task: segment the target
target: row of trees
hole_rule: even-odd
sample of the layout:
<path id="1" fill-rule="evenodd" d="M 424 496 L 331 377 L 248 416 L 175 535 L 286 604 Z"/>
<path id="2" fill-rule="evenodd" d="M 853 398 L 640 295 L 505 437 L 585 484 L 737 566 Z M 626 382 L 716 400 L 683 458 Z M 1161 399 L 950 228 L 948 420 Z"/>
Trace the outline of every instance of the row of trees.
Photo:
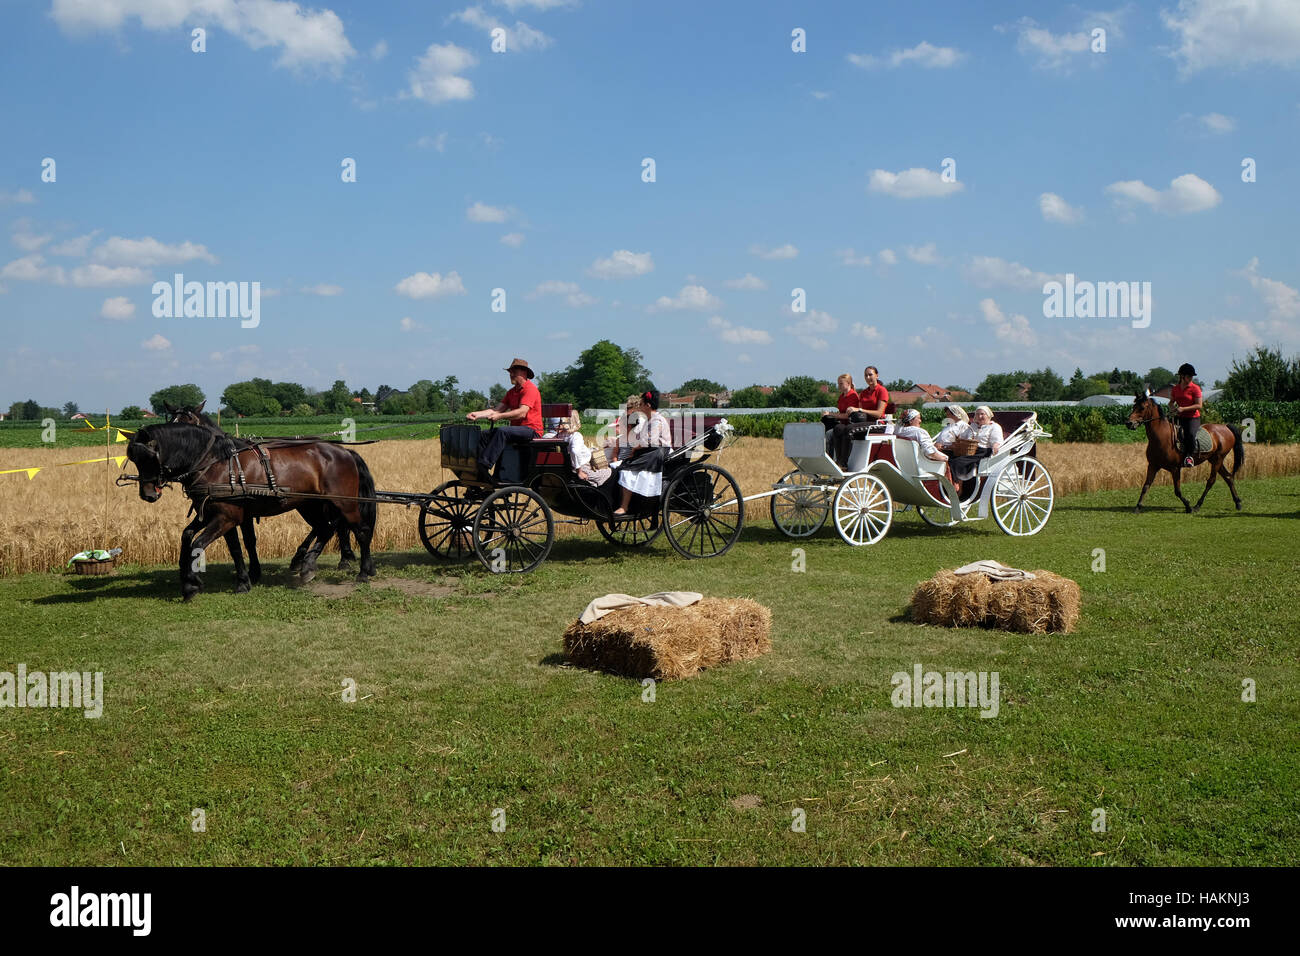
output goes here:
<path id="1" fill-rule="evenodd" d="M 1085 376 L 1080 368 L 1076 368 L 1068 383 L 1049 366 L 1042 369 L 1029 372 L 1022 370 L 1006 373 L 993 373 L 985 377 L 975 389 L 975 400 L 999 402 L 1023 400 L 1039 402 L 1064 401 L 1078 401 L 1094 394 L 1119 394 L 1132 395 L 1149 384 L 1154 390 L 1176 381 L 1176 375 L 1168 369 L 1158 366 L 1152 368 L 1144 375 L 1131 370 L 1114 369 Z M 1028 395 L 1023 394 L 1020 385 L 1029 384 Z"/>

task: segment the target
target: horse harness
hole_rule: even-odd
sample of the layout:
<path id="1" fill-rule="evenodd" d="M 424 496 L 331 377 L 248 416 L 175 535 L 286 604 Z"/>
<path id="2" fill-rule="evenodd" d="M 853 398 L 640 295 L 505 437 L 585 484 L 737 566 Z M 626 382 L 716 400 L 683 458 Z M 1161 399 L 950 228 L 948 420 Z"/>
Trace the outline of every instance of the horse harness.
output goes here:
<path id="1" fill-rule="evenodd" d="M 274 497 L 282 501 L 293 492 L 277 483 L 268 448 L 264 442 L 254 441 L 245 449 L 234 448 L 227 461 L 228 480 L 224 482 L 191 484 L 185 486 L 185 493 L 195 503 L 191 506 L 196 510 L 208 499 L 234 500 L 261 497 Z M 249 482 L 243 468 L 241 455 L 250 449 L 255 451 L 266 479 L 265 483 L 257 484 Z M 210 463 L 203 462 L 192 470 L 191 475 L 210 467 Z M 213 464 L 221 459 L 213 459 Z"/>

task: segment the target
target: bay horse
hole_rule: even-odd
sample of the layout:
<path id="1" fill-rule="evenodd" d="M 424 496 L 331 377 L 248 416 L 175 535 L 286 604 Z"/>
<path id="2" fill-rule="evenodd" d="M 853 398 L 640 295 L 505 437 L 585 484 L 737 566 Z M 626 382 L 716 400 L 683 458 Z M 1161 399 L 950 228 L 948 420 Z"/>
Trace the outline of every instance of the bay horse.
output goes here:
<path id="1" fill-rule="evenodd" d="M 166 402 L 162 403 L 169 422 L 189 424 L 203 427 L 229 440 L 218 447 L 224 457 L 228 458 L 237 449 L 246 449 L 254 447 L 254 443 L 246 439 L 233 436 L 219 427 L 210 417 L 203 413 L 204 401 L 195 406 L 174 406 Z M 247 515 L 241 528 L 245 547 L 249 556 L 249 577 L 252 584 L 257 584 L 261 575 L 261 568 L 256 549 L 255 517 Z M 349 542 L 351 536 L 346 523 L 336 522 L 339 541 L 340 558 L 338 566 L 339 570 L 349 570 L 356 559 L 356 555 Z M 291 573 L 297 574 L 301 567 L 303 558 L 316 538 L 314 530 L 300 547 L 290 568 Z M 326 509 L 328 515 L 333 507 L 328 501 L 311 505 L 312 513 L 322 507 Z M 318 523 L 311 514 L 303 513 L 303 518 L 314 528 Z"/>
<path id="2" fill-rule="evenodd" d="M 312 533 L 299 549 L 303 581 L 313 576 L 320 551 L 333 535 L 339 520 L 348 523 L 362 551 L 357 581 L 364 582 L 376 573 L 369 547 L 376 519 L 373 479 L 362 458 L 349 450 L 325 443 L 266 444 L 277 494 L 256 449 L 235 449 L 227 456 L 223 433 L 188 424 L 166 423 L 141 427 L 128 443 L 127 456 L 137 467 L 140 499 L 152 503 L 160 499 L 164 485 L 179 482 L 193 502 L 195 516 L 182 533 L 179 560 L 181 592 L 187 602 L 203 588 L 196 560 L 215 539 L 224 537 L 235 561 L 239 591 L 247 591 L 249 582 L 235 532 L 248 517 L 269 516 L 297 509 L 312 525 Z M 231 471 L 236 464 L 253 494 L 231 485 Z"/>
<path id="3" fill-rule="evenodd" d="M 1159 471 L 1166 470 L 1171 473 L 1175 494 L 1184 505 L 1186 513 L 1198 511 L 1219 474 L 1223 476 L 1230 490 L 1237 510 L 1242 511 L 1242 502 L 1235 487 L 1234 476 L 1238 474 L 1246 456 L 1241 431 L 1235 426 L 1219 424 L 1202 424 L 1201 430 L 1210 433 L 1213 439 L 1212 449 L 1207 453 L 1195 453 L 1194 463 L 1210 462 L 1210 474 L 1205 489 L 1194 508 L 1181 492 L 1181 475 L 1183 456 L 1179 441 L 1179 430 L 1176 422 L 1165 419 L 1163 411 L 1149 391 L 1136 395 L 1134 405 L 1126 423 L 1130 430 L 1144 424 L 1148 442 L 1146 452 L 1148 465 L 1145 480 L 1134 513 L 1141 513 L 1143 500 Z M 1224 465 L 1224 461 L 1230 451 L 1233 456 L 1233 468 L 1230 474 Z"/>

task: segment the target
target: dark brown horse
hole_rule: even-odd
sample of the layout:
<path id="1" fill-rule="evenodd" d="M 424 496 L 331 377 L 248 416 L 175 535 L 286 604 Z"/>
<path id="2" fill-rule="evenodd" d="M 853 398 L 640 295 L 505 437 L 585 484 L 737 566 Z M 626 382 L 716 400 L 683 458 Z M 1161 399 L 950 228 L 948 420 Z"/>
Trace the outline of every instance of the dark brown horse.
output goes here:
<path id="1" fill-rule="evenodd" d="M 255 449 L 234 449 L 233 454 L 249 488 L 231 487 L 231 457 L 224 446 L 223 436 L 206 428 L 186 424 L 170 423 L 141 427 L 128 444 L 127 457 L 137 465 L 141 499 L 156 503 L 166 483 L 179 482 L 194 503 L 195 517 L 182 533 L 179 565 L 182 594 L 187 601 L 203 587 L 198 572 L 203 551 L 216 539 L 224 536 L 235 561 L 240 590 L 247 590 L 248 580 L 234 531 L 249 517 L 270 516 L 297 509 L 312 525 L 312 533 L 298 550 L 304 581 L 314 574 L 318 554 L 333 535 L 339 520 L 348 523 L 361 549 L 359 581 L 366 581 L 376 572 L 369 548 L 376 517 L 373 480 L 363 460 L 350 450 L 326 443 L 267 444 L 277 493 L 269 493 L 270 480 Z"/>
<path id="2" fill-rule="evenodd" d="M 1246 455 L 1240 430 L 1234 426 L 1219 424 L 1204 424 L 1201 430 L 1209 433 L 1214 440 L 1209 453 L 1197 453 L 1194 458 L 1196 464 L 1210 463 L 1210 474 L 1206 487 L 1194 508 L 1181 492 L 1181 476 L 1183 455 L 1180 449 L 1177 423 L 1165 419 L 1161 408 L 1148 391 L 1137 395 L 1126 425 L 1132 429 L 1144 424 L 1148 441 L 1146 452 L 1148 466 L 1145 481 L 1133 513 L 1141 513 L 1143 500 L 1159 471 L 1166 470 L 1171 473 L 1175 494 L 1183 504 L 1187 514 L 1198 510 L 1220 474 L 1227 483 L 1238 511 L 1242 510 L 1242 502 L 1235 487 L 1234 477 L 1239 471 Z M 1233 456 L 1233 468 L 1230 474 L 1223 462 L 1230 451 Z"/>
<path id="3" fill-rule="evenodd" d="M 218 449 L 227 457 L 236 449 L 246 449 L 254 447 L 251 441 L 233 436 L 221 429 L 210 417 L 203 413 L 205 401 L 196 406 L 173 406 L 169 403 L 163 402 L 168 422 L 189 424 L 203 427 L 227 439 Z M 261 572 L 260 562 L 256 549 L 255 519 L 252 515 L 246 517 L 241 528 L 245 547 L 248 553 L 249 579 L 254 586 L 260 580 Z M 350 533 L 346 524 L 340 521 L 336 521 L 340 555 L 338 569 L 349 570 L 357 557 L 349 544 Z M 312 505 L 309 513 L 302 513 L 303 518 L 314 528 L 320 524 L 314 512 L 326 509 L 326 517 L 337 517 L 330 502 L 319 502 Z M 314 530 L 300 547 L 291 566 L 291 573 L 300 574 L 302 561 L 316 539 Z"/>

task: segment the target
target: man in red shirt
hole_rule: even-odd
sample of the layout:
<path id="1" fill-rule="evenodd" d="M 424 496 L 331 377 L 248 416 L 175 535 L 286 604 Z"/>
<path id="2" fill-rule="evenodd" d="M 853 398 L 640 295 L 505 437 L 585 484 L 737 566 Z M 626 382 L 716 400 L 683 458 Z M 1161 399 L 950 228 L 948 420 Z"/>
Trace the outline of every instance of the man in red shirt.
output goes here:
<path id="1" fill-rule="evenodd" d="M 1171 399 L 1178 410 L 1178 422 L 1180 429 L 1184 456 L 1183 467 L 1193 467 L 1195 463 L 1195 444 L 1201 421 L 1202 391 L 1192 380 L 1196 373 L 1194 367 L 1189 363 L 1185 363 L 1178 369 L 1179 383 L 1171 388 Z"/>
<path id="2" fill-rule="evenodd" d="M 481 478 L 486 478 L 492 468 L 499 460 L 507 444 L 529 441 L 543 435 L 541 399 L 537 386 L 531 381 L 535 376 L 525 359 L 515 358 L 507 369 L 513 386 L 498 405 L 493 408 L 469 412 L 466 417 L 470 421 L 485 420 L 510 423 L 486 430 L 480 438 L 478 457 Z"/>

